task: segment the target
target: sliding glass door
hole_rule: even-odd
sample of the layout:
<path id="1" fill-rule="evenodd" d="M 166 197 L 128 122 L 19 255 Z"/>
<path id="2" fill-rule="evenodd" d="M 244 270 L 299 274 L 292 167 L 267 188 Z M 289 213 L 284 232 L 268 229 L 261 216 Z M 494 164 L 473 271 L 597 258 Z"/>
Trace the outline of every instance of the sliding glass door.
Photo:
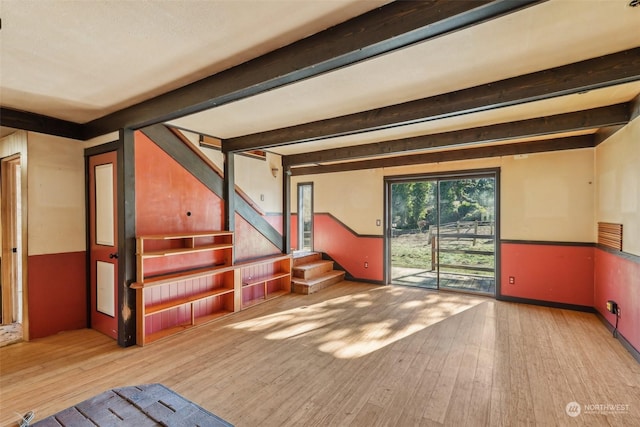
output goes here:
<path id="1" fill-rule="evenodd" d="M 491 294 L 495 294 L 496 260 L 496 204 L 497 172 L 485 172 L 472 175 L 447 175 L 430 177 L 392 178 L 386 180 L 387 220 L 387 282 L 394 284 Z"/>

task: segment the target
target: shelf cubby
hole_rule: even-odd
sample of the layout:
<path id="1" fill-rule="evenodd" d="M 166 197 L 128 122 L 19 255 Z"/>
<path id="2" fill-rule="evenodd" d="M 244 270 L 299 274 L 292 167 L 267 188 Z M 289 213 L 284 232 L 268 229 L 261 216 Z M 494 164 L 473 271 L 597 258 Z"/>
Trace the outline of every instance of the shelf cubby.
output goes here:
<path id="1" fill-rule="evenodd" d="M 291 292 L 291 256 L 287 255 L 271 257 L 255 260 L 248 263 L 238 265 L 240 269 L 242 293 L 241 306 L 243 309 Z"/>
<path id="2" fill-rule="evenodd" d="M 189 328 L 215 320 L 256 304 L 291 292 L 291 255 L 281 255 L 233 264 L 234 238 L 232 231 L 207 231 L 205 232 L 138 236 L 136 249 L 137 279 L 130 287 L 136 291 L 136 310 L 137 344 L 141 346 Z"/>

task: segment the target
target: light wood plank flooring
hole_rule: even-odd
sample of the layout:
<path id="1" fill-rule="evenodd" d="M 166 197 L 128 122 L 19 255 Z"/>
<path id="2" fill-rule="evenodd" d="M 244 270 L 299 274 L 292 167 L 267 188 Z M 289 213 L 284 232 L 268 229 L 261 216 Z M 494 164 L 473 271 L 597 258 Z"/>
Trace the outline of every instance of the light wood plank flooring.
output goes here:
<path id="1" fill-rule="evenodd" d="M 482 297 L 412 288 L 344 282 L 313 295 L 288 295 L 204 326 L 190 330 L 144 347 L 120 348 L 110 339 L 92 330 L 81 330 L 0 348 L 0 425 L 15 425 L 18 415 L 34 409 L 36 421 L 113 387 L 160 382 L 237 426 L 373 426 L 454 425 L 458 426 L 575 425 L 640 425 L 640 366 L 592 314 L 501 302 Z M 573 400 L 581 405 L 579 415 L 571 418 L 564 409 Z"/>

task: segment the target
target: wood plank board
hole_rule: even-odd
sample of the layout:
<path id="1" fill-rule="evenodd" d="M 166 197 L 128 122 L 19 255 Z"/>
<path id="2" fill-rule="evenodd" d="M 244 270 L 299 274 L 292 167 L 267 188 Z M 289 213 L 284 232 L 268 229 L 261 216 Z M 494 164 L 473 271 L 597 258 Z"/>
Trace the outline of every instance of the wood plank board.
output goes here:
<path id="1" fill-rule="evenodd" d="M 277 272 L 268 276 L 258 277 L 250 279 L 244 281 L 243 286 L 247 287 L 248 286 L 252 286 L 270 281 L 271 281 L 290 276 L 290 272 Z"/>
<path id="2" fill-rule="evenodd" d="M 0 406 L 0 425 L 15 425 L 19 415 L 34 409 L 38 421 L 107 390 L 133 384 L 162 383 L 188 399 L 237 426 L 347 426 L 376 415 L 374 425 L 402 426 L 427 425 L 640 425 L 640 371 L 638 363 L 594 314 L 499 301 L 489 298 L 449 292 L 435 292 L 412 287 L 382 286 L 346 281 L 311 295 L 288 294 L 143 347 L 120 348 L 112 339 L 89 329 L 71 331 L 0 348 L 0 373 L 3 385 Z M 577 420 L 566 415 L 565 406 L 573 400 L 582 404 L 607 403 L 624 405 L 618 413 L 582 413 Z"/>
<path id="3" fill-rule="evenodd" d="M 617 250 L 622 250 L 623 246 L 623 224 L 612 223 L 598 222 L 598 243 L 607 247 Z"/>
<path id="4" fill-rule="evenodd" d="M 175 248 L 153 251 L 145 252 L 138 255 L 144 259 L 167 256 L 179 255 L 195 253 L 216 250 L 229 249 L 233 249 L 233 244 L 225 243 L 221 244 L 215 244 L 192 247 L 182 248 Z"/>
<path id="5" fill-rule="evenodd" d="M 145 307 L 146 315 L 150 315 L 175 308 L 184 305 L 210 298 L 234 292 L 234 288 L 222 288 L 192 295 L 186 297 L 173 299 L 162 303 L 148 306 Z"/>
<path id="6" fill-rule="evenodd" d="M 190 270 L 166 274 L 146 278 L 141 282 L 135 282 L 130 285 L 131 289 L 147 288 L 177 282 L 177 281 L 190 280 L 215 275 L 234 270 L 234 266 L 217 265 L 216 266 L 201 268 Z"/>
<path id="7" fill-rule="evenodd" d="M 148 235 L 138 236 L 138 238 L 150 240 L 166 240 L 181 239 L 205 237 L 228 236 L 233 236 L 233 232 L 225 231 L 201 231 L 203 232 L 183 233 L 172 233 L 164 234 Z"/>

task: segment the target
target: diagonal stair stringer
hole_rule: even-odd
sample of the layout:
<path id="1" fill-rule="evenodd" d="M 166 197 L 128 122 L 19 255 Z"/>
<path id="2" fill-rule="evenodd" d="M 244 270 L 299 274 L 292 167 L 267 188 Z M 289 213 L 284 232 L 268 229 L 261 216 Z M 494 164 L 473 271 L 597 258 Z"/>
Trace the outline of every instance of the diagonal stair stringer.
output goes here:
<path id="1" fill-rule="evenodd" d="M 146 136 L 215 194 L 223 199 L 224 182 L 222 177 L 210 166 L 164 125 L 159 124 L 143 128 L 141 132 Z M 245 199 L 235 192 L 235 204 L 236 212 L 282 252 L 283 248 L 283 240 L 282 235 L 251 206 Z"/>

